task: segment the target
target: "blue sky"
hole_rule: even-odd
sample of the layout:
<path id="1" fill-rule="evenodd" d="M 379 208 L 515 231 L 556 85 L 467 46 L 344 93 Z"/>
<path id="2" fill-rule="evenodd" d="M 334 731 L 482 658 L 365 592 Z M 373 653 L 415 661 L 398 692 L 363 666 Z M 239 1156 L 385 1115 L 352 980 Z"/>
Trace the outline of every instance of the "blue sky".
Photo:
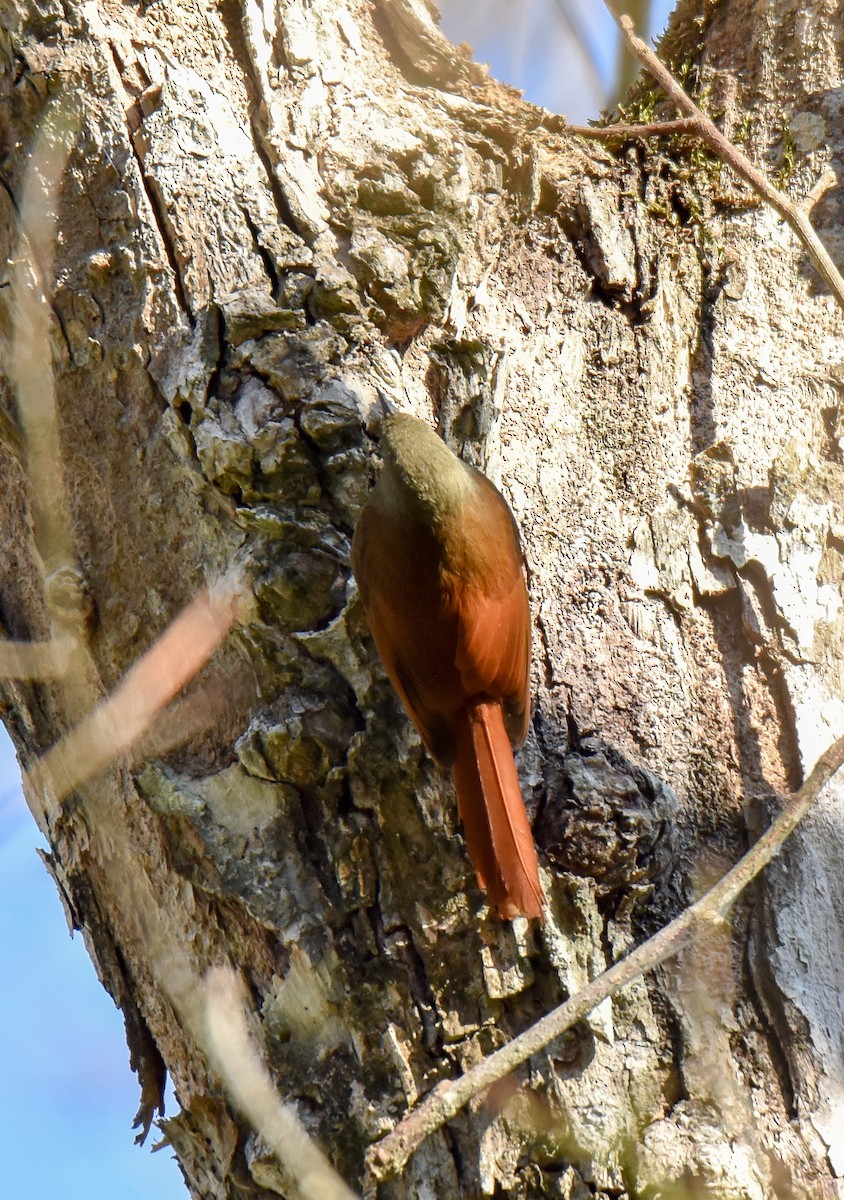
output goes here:
<path id="1" fill-rule="evenodd" d="M 71 940 L 56 889 L 34 847 L 45 845 L 21 796 L 17 766 L 8 736 L 0 728 L 0 940 L 3 967 L 0 994 L 0 1157 L 3 1166 L 3 1193 L 17 1200 L 78 1200 L 184 1200 L 187 1194 L 179 1171 L 168 1149 L 152 1154 L 135 1146 L 131 1126 L 140 1093 L 129 1067 L 121 1015 L 99 983 L 79 934 Z"/>
<path id="2" fill-rule="evenodd" d="M 454 42 L 466 41 L 472 46 L 476 60 L 488 63 L 494 76 L 524 90 L 526 98 L 564 115 L 573 123 L 584 123 L 610 101 L 618 46 L 615 26 L 601 0 L 437 0 L 441 9 L 443 29 Z M 652 31 L 658 35 L 664 28 L 674 0 L 652 0 Z M 571 29 L 576 29 L 588 54 L 574 50 Z M 568 25 L 560 16 L 563 8 L 568 14 Z"/>
<path id="3" fill-rule="evenodd" d="M 5 1194 L 18 1200 L 172 1200 L 183 1200 L 187 1194 L 179 1171 L 168 1149 L 154 1154 L 134 1146 L 131 1122 L 138 1105 L 138 1085 L 129 1068 L 121 1015 L 100 985 L 79 934 L 71 940 L 56 890 L 34 848 L 43 843 L 20 793 L 18 770 L 8 738 L 0 727 L 0 944 L 2 948 L 0 988 L 0 1153 Z M 575 124 L 595 115 L 600 105 L 583 59 L 567 60 L 554 0 L 510 0 L 511 11 L 519 14 L 519 22 L 491 20 L 502 0 L 441 0 L 444 28 L 450 37 L 473 44 L 476 58 L 489 63 L 493 74 L 525 90 L 527 98 L 568 116 Z M 584 36 L 598 57 L 602 74 L 609 79 L 615 54 L 614 31 L 602 5 L 592 0 L 579 0 Z M 661 30 L 671 4 L 666 0 L 654 4 L 654 26 Z M 168 1112 L 176 1105 L 170 1093 Z M 153 1130 L 147 1146 L 157 1139 Z"/>

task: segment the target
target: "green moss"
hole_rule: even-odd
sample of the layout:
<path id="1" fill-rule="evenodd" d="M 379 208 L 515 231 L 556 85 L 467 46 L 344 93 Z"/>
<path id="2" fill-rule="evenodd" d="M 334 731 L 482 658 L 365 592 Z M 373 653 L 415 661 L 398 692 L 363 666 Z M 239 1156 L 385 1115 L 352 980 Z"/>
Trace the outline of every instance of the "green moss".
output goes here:
<path id="1" fill-rule="evenodd" d="M 736 129 L 732 141 L 744 144 L 749 139 L 752 125 L 752 117 L 751 112 L 747 111 Z"/>
<path id="2" fill-rule="evenodd" d="M 737 495 L 735 457 L 728 443 L 721 441 L 707 448 L 694 458 L 690 470 L 690 481 L 696 503 L 708 521 L 720 523 L 726 530 L 734 529 L 741 521 L 741 509 Z"/>
<path id="3" fill-rule="evenodd" d="M 787 124 L 783 127 L 781 140 L 782 144 L 782 159 L 775 176 L 778 188 L 785 188 L 794 173 L 796 162 L 796 144 L 790 128 Z"/>

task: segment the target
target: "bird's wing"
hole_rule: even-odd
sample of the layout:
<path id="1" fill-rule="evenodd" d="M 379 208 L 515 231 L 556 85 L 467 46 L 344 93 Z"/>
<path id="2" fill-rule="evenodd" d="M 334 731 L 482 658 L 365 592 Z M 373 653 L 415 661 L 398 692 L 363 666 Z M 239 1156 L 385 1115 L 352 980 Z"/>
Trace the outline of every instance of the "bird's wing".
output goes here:
<path id="1" fill-rule="evenodd" d="M 521 568 L 507 580 L 501 581 L 493 594 L 465 588 L 458 598 L 456 608 L 459 618 L 456 663 L 467 696 L 485 695 L 501 701 L 508 733 L 515 745 L 521 745 L 527 735 L 530 701 L 529 669 L 530 655 L 530 616 L 527 592 Z"/>
<path id="2" fill-rule="evenodd" d="M 353 545 L 353 568 L 366 610 L 371 633 L 390 680 L 432 756 L 444 766 L 450 766 L 453 758 L 452 716 L 461 701 L 454 696 L 460 685 L 458 672 L 453 665 L 456 625 L 453 615 L 443 611 L 424 591 L 408 595 L 407 580 L 397 575 L 388 553 L 385 558 L 380 540 L 369 536 L 367 509 L 358 523 Z"/>

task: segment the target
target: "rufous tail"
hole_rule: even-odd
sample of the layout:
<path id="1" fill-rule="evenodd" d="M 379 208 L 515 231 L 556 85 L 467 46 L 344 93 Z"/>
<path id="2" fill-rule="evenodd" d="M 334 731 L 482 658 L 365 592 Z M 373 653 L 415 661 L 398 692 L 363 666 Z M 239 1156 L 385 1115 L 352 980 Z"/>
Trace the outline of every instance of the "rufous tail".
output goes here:
<path id="1" fill-rule="evenodd" d="M 539 877 L 536 851 L 522 796 L 512 750 L 505 728 L 500 703 L 480 700 L 468 703 L 457 716 L 454 729 L 455 745 L 454 778 L 460 815 L 470 857 L 481 887 L 487 891 L 490 903 L 505 920 L 520 915 L 530 918 L 541 917 L 543 897 Z"/>

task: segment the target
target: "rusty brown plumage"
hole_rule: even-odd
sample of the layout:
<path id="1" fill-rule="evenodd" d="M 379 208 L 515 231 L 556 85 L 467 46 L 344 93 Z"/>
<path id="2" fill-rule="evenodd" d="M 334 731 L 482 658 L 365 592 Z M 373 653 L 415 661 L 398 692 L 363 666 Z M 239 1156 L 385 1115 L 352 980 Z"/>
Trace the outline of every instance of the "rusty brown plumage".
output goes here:
<path id="1" fill-rule="evenodd" d="M 511 748 L 523 743 L 529 723 L 530 617 L 518 531 L 506 502 L 488 478 L 459 460 L 425 423 L 403 414 L 386 419 L 382 440 L 385 468 L 355 531 L 352 562 L 375 642 L 390 678 L 429 751 L 440 765 L 454 768 L 459 812 L 477 878 L 501 917 L 541 917 L 542 896 L 535 849 Z"/>

